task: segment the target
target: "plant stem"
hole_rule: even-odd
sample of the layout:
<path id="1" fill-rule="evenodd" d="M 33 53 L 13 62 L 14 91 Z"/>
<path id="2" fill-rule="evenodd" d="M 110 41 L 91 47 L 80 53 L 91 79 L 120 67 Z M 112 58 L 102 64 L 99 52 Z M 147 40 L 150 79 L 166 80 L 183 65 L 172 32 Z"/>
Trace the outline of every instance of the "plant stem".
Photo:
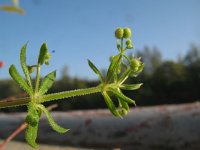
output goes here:
<path id="1" fill-rule="evenodd" d="M 124 50 L 124 45 L 123 38 L 121 38 L 121 54 Z"/>
<path id="2" fill-rule="evenodd" d="M 101 86 L 96 86 L 98 87 L 93 87 L 84 89 L 80 89 L 68 91 L 61 92 L 59 93 L 54 93 L 45 95 L 41 98 L 42 99 L 38 101 L 38 103 L 42 103 L 48 101 L 61 99 L 66 98 L 72 97 L 79 96 L 101 92 Z M 10 100 L 4 100 L 0 101 L 0 108 L 11 107 L 20 105 L 24 105 L 28 104 L 31 100 L 30 97 L 24 97 L 26 98 L 21 98 Z"/>
<path id="3" fill-rule="evenodd" d="M 29 103 L 30 101 L 30 97 L 26 97 L 24 98 L 11 99 L 5 100 L 0 101 L 0 108 L 11 107 L 21 105 L 25 105 Z"/>
<path id="4" fill-rule="evenodd" d="M 79 89 L 75 90 L 67 91 L 56 93 L 44 95 L 39 103 L 47 102 L 48 101 L 60 99 L 72 97 L 85 95 L 90 94 L 101 92 L 101 87 L 99 86 L 95 87 L 87 88 L 83 89 Z"/>
<path id="5" fill-rule="evenodd" d="M 35 86 L 35 93 L 37 93 L 39 88 L 40 76 L 40 64 L 38 64 L 37 67 L 36 79 Z"/>

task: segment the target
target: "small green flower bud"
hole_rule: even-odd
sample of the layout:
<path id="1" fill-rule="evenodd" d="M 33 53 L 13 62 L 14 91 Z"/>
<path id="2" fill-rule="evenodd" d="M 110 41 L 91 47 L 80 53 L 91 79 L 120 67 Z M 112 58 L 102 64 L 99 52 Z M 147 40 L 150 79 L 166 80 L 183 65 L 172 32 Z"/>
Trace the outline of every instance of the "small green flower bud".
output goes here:
<path id="1" fill-rule="evenodd" d="M 128 111 L 126 109 L 122 108 L 119 110 L 119 113 L 123 116 L 128 114 Z"/>
<path id="2" fill-rule="evenodd" d="M 119 39 L 123 38 L 124 30 L 121 28 L 117 28 L 115 32 L 115 36 L 118 40 Z"/>
<path id="3" fill-rule="evenodd" d="M 49 65 L 49 61 L 47 59 L 45 62 L 45 65 L 49 66 L 47 65 Z"/>
<path id="4" fill-rule="evenodd" d="M 127 46 L 132 44 L 132 42 L 129 38 L 126 42 L 126 44 Z"/>
<path id="5" fill-rule="evenodd" d="M 34 72 L 34 67 L 32 66 L 27 66 L 29 73 L 30 74 Z"/>
<path id="6" fill-rule="evenodd" d="M 138 70 L 141 63 L 139 60 L 135 59 L 134 59 L 132 60 L 131 61 L 130 66 L 133 72 L 136 72 Z"/>
<path id="7" fill-rule="evenodd" d="M 127 49 L 132 49 L 133 47 L 132 43 L 131 45 L 130 43 L 128 46 L 127 44 Z"/>
<path id="8" fill-rule="evenodd" d="M 47 60 L 51 58 L 51 54 L 49 53 L 47 53 L 45 57 L 46 61 Z"/>
<path id="9" fill-rule="evenodd" d="M 123 37 L 126 38 L 126 39 L 131 37 L 132 33 L 131 34 L 131 29 L 129 28 L 124 28 L 123 32 L 124 31 Z"/>

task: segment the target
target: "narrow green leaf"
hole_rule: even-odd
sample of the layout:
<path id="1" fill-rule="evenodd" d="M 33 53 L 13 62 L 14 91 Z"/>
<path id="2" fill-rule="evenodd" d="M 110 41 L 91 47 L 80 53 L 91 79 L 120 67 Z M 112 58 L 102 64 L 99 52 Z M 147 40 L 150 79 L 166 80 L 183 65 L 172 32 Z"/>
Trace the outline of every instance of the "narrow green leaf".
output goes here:
<path id="1" fill-rule="evenodd" d="M 10 5 L 2 5 L 4 6 L 0 6 L 0 9 L 7 12 L 13 12 L 21 14 L 25 14 L 25 11 L 19 7 Z"/>
<path id="2" fill-rule="evenodd" d="M 20 57 L 20 63 L 25 76 L 27 80 L 29 86 L 32 88 L 32 85 L 30 76 L 28 68 L 26 62 L 26 52 L 27 44 L 23 45 L 23 47 L 21 48 Z"/>
<path id="3" fill-rule="evenodd" d="M 117 110 L 114 104 L 109 96 L 106 92 L 103 92 L 102 94 L 109 109 L 112 114 L 117 117 L 121 117 L 121 116 Z"/>
<path id="4" fill-rule="evenodd" d="M 48 49 L 46 43 L 43 43 L 40 49 L 40 51 L 38 59 L 38 64 L 41 65 L 45 62 L 45 58 L 48 51 Z"/>
<path id="5" fill-rule="evenodd" d="M 125 110 L 129 111 L 129 107 L 128 103 L 119 98 L 118 99 L 118 100 L 122 108 L 127 109 Z"/>
<path id="6" fill-rule="evenodd" d="M 142 83 L 138 84 L 124 84 L 120 86 L 121 89 L 128 90 L 135 90 L 140 88 L 142 84 Z"/>
<path id="7" fill-rule="evenodd" d="M 114 72 L 113 75 L 114 82 L 117 82 L 118 81 L 118 77 L 116 72 Z"/>
<path id="8" fill-rule="evenodd" d="M 39 147 L 38 146 L 36 142 L 37 135 L 38 129 L 38 124 L 34 125 L 34 126 L 30 124 L 28 124 L 26 130 L 25 134 L 25 138 L 27 142 L 31 147 L 35 148 Z"/>
<path id="9" fill-rule="evenodd" d="M 135 105 L 135 101 L 126 96 L 120 91 L 114 90 L 116 89 L 111 89 L 111 92 L 118 98 L 123 100 L 128 103 L 133 104 Z"/>
<path id="10" fill-rule="evenodd" d="M 23 89 L 30 95 L 34 94 L 33 93 L 32 89 L 31 89 L 22 77 L 18 72 L 15 66 L 13 65 L 11 65 L 9 69 L 9 72 L 14 81 L 19 84 L 19 86 Z"/>
<path id="11" fill-rule="evenodd" d="M 126 80 L 131 72 L 130 68 L 127 68 L 125 72 L 122 74 L 117 82 L 121 84 L 122 83 Z"/>
<path id="12" fill-rule="evenodd" d="M 28 113 L 25 120 L 27 123 L 32 125 L 32 126 L 36 125 L 39 121 L 41 114 L 37 109 L 35 106 L 35 104 L 31 102 L 29 102 L 28 107 Z"/>
<path id="13" fill-rule="evenodd" d="M 117 69 L 122 57 L 121 54 L 117 54 L 119 55 L 114 56 L 109 67 L 106 78 L 106 82 L 109 82 L 114 76 L 114 74 L 116 70 Z"/>
<path id="14" fill-rule="evenodd" d="M 66 129 L 58 125 L 53 119 L 49 112 L 44 106 L 40 104 L 40 105 L 37 106 L 45 113 L 48 120 L 52 128 L 59 133 L 64 133 L 68 131 L 70 129 Z"/>
<path id="15" fill-rule="evenodd" d="M 36 107 L 35 106 L 31 101 L 28 105 L 28 114 L 26 118 L 27 128 L 26 127 L 25 138 L 26 140 L 29 145 L 34 148 L 37 148 L 38 146 L 36 142 L 37 135 L 38 131 L 38 127 L 40 116 L 39 112 L 38 112 Z"/>
<path id="16" fill-rule="evenodd" d="M 118 98 L 119 105 L 118 112 L 119 112 L 121 116 L 127 115 L 129 111 L 129 107 L 127 103 L 124 101 Z"/>
<path id="17" fill-rule="evenodd" d="M 94 72 L 95 73 L 100 77 L 98 78 L 102 81 L 100 82 L 104 82 L 104 79 L 102 75 L 95 65 L 88 59 L 88 63 L 90 67 Z"/>
<path id="18" fill-rule="evenodd" d="M 45 76 L 43 80 L 42 81 L 39 91 L 40 94 L 42 95 L 46 93 L 52 86 L 54 82 L 56 75 L 56 71 L 54 71 Z"/>

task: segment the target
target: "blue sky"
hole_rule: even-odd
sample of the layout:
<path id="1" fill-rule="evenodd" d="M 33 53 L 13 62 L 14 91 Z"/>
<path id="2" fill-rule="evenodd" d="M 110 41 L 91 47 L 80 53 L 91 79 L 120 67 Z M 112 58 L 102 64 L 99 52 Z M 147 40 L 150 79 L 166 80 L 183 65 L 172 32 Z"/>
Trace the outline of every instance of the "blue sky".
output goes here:
<path id="1" fill-rule="evenodd" d="M 12 63 L 19 67 L 19 53 L 21 46 L 28 41 L 27 58 L 28 64 L 35 64 L 41 43 L 46 42 L 50 51 L 55 50 L 50 61 L 51 66 L 42 68 L 43 75 L 56 69 L 59 77 L 64 64 L 68 66 L 70 75 L 83 78 L 95 79 L 96 75 L 91 71 L 87 64 L 87 58 L 91 59 L 100 69 L 107 68 L 109 64 L 108 58 L 117 52 L 115 46 L 116 41 L 113 35 L 115 28 L 129 26 L 133 31 L 133 35 L 132 39 L 137 50 L 141 49 L 145 46 L 156 47 L 161 51 L 164 59 L 175 59 L 179 55 L 184 55 L 192 43 L 200 44 L 200 0 L 123 0 L 39 0 L 21 0 L 19 5 L 26 10 L 26 14 L 22 16 L 17 14 L 11 14 L 0 11 L 0 60 L 6 61 L 6 66 L 0 70 L 0 78 L 9 78 L 8 69 Z M 10 0 L 1 0 L 0 4 L 9 4 Z"/>

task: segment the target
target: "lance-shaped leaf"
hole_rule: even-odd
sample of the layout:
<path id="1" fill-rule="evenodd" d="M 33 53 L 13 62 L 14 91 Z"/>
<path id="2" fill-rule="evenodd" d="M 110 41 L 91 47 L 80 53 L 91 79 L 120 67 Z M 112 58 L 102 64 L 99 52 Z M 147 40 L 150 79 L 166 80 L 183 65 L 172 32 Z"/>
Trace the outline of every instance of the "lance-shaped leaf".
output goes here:
<path id="1" fill-rule="evenodd" d="M 37 106 L 45 113 L 48 120 L 52 128 L 59 133 L 64 133 L 68 131 L 70 129 L 66 129 L 58 125 L 53 119 L 49 112 L 44 106 L 40 104 L 40 105 Z"/>
<path id="2" fill-rule="evenodd" d="M 113 89 L 110 89 L 113 94 L 118 98 L 125 101 L 125 102 L 136 105 L 134 100 L 131 99 L 123 94 L 121 91 Z"/>
<path id="3" fill-rule="evenodd" d="M 28 106 L 28 113 L 25 120 L 27 123 L 32 125 L 33 126 L 37 124 L 41 115 L 41 112 L 37 110 L 37 109 L 34 103 L 33 102 L 29 102 L 27 108 Z"/>
<path id="4" fill-rule="evenodd" d="M 104 79 L 102 75 L 95 65 L 88 59 L 88 63 L 90 67 L 94 72 L 94 73 L 98 75 L 100 80 L 102 81 L 100 82 L 104 82 Z"/>
<path id="5" fill-rule="evenodd" d="M 28 124 L 26 130 L 25 134 L 25 138 L 27 142 L 31 147 L 35 148 L 39 147 L 38 146 L 36 142 L 37 135 L 38 129 L 38 124 L 34 125 L 34 126 L 30 124 Z"/>
<path id="6" fill-rule="evenodd" d="M 34 94 L 33 93 L 32 89 L 30 89 L 32 88 L 28 86 L 27 82 L 25 82 L 25 81 L 22 77 L 18 72 L 15 66 L 13 65 L 11 65 L 9 69 L 9 72 L 14 81 L 19 84 L 19 86 L 23 89 L 30 95 Z"/>
<path id="7" fill-rule="evenodd" d="M 31 88 L 32 86 L 31 80 L 28 68 L 26 62 L 26 52 L 27 44 L 23 45 L 23 47 L 21 48 L 20 57 L 20 63 L 25 76 L 28 82 L 28 84 Z"/>
<path id="8" fill-rule="evenodd" d="M 113 57 L 110 65 L 108 70 L 106 78 L 106 82 L 109 82 L 114 76 L 114 74 L 116 70 L 117 69 L 122 57 L 122 56 L 123 55 L 119 54 Z"/>
<path id="9" fill-rule="evenodd" d="M 46 93 L 52 86 L 54 82 L 56 75 L 56 71 L 54 71 L 45 76 L 41 84 L 39 91 L 40 95 L 42 95 Z"/>
<path id="10" fill-rule="evenodd" d="M 129 106 L 127 102 L 123 101 L 123 100 L 118 98 L 119 104 L 120 106 L 128 111 L 129 111 Z"/>
<path id="11" fill-rule="evenodd" d="M 128 90 L 135 90 L 140 88 L 142 84 L 142 83 L 138 84 L 124 84 L 120 86 L 121 89 Z"/>
<path id="12" fill-rule="evenodd" d="M 43 43 L 40 49 L 40 51 L 38 59 L 38 64 L 41 65 L 45 62 L 46 55 L 48 51 L 48 49 L 46 43 Z"/>
<path id="13" fill-rule="evenodd" d="M 131 72 L 130 68 L 127 68 L 125 72 L 121 75 L 117 82 L 119 83 L 123 83 L 128 77 Z"/>
<path id="14" fill-rule="evenodd" d="M 26 118 L 27 126 L 25 134 L 25 138 L 27 142 L 31 147 L 36 148 L 39 146 L 37 144 L 36 141 L 38 130 L 38 126 L 40 117 L 40 113 L 38 112 L 36 108 L 32 102 L 31 101 L 28 105 L 28 114 Z"/>
<path id="15" fill-rule="evenodd" d="M 117 117 L 121 117 L 121 116 L 115 106 L 108 94 L 105 92 L 102 93 L 102 94 L 109 109 L 113 115 Z"/>

